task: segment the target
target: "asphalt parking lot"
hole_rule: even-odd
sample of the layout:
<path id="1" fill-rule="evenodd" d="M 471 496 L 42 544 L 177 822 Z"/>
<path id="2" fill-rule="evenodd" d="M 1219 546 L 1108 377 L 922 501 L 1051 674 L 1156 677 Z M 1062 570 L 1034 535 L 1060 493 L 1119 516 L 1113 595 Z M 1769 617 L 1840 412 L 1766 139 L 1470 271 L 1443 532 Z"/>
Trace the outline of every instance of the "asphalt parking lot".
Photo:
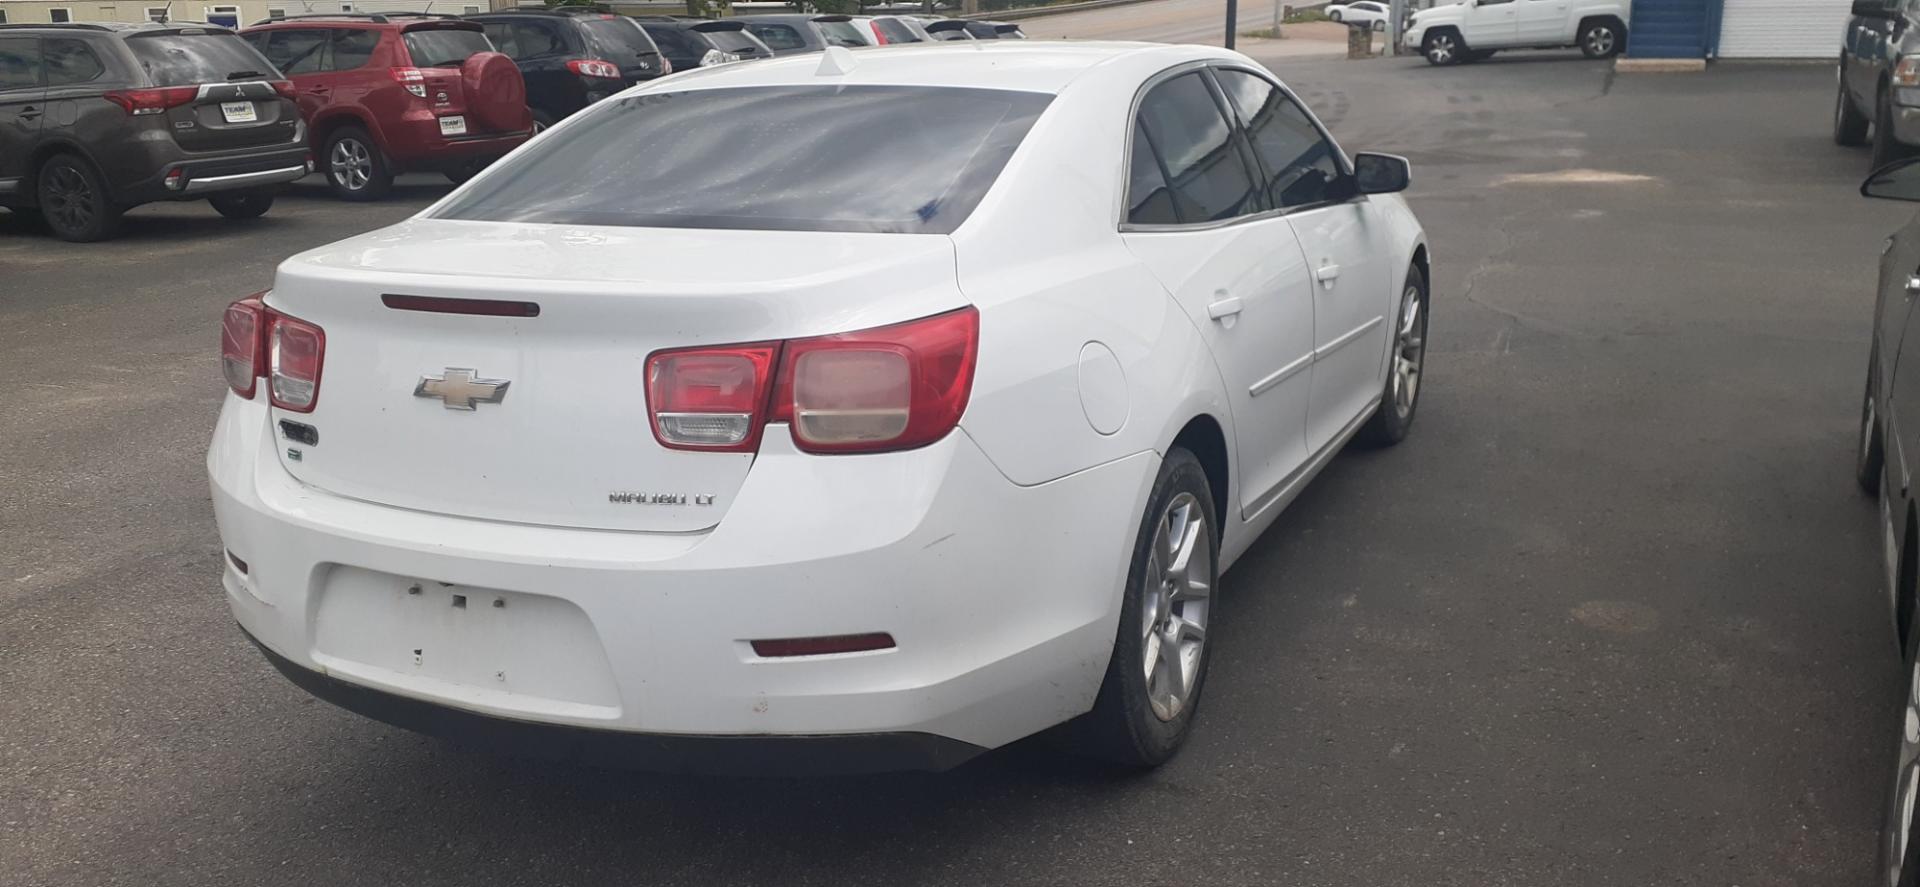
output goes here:
<path id="1" fill-rule="evenodd" d="M 1153 775 L 1123 778 L 1025 743 L 950 772 L 822 781 L 659 777 L 488 757 L 366 721 L 311 700 L 273 673 L 228 620 L 202 462 L 222 387 L 216 358 L 219 311 L 234 298 L 265 287 L 282 256 L 405 217 L 449 186 L 410 176 L 390 203 L 351 206 L 302 185 L 257 224 L 227 222 L 200 203 L 139 208 L 119 241 L 81 246 L 26 233 L 0 215 L 0 706 L 0 881 L 9 884 L 1397 884 L 1858 884 L 1870 877 L 1899 677 L 1876 577 L 1873 506 L 1852 487 L 1850 463 L 1880 243 L 1911 211 L 1855 196 L 1867 156 L 1829 142 L 1830 68 L 1721 64 L 1702 75 L 1623 75 L 1570 54 L 1521 54 L 1445 70 L 1412 59 L 1291 61 L 1275 65 L 1350 149 L 1404 152 L 1416 165 L 1411 201 L 1430 233 L 1436 284 L 1426 396 L 1411 439 L 1395 450 L 1343 454 L 1225 580 L 1226 611 L 1199 730 L 1181 757 Z"/>

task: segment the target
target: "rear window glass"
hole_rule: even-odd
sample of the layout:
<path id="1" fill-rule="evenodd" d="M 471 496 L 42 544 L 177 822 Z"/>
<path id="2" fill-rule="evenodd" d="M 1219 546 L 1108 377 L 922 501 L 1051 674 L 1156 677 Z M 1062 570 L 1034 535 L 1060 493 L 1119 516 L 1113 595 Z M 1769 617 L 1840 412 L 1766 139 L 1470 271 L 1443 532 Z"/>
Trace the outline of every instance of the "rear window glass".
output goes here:
<path id="1" fill-rule="evenodd" d="M 404 32 L 403 38 L 413 64 L 417 67 L 456 67 L 474 54 L 494 49 L 481 30 L 432 29 Z"/>
<path id="2" fill-rule="evenodd" d="M 772 50 L 779 51 L 807 48 L 806 41 L 796 28 L 783 24 L 749 23 L 746 28 L 754 35 L 759 38 Z"/>
<path id="3" fill-rule="evenodd" d="M 787 86 L 715 89 L 641 95 L 605 102 L 487 173 L 435 213 L 442 219 L 594 225 L 944 234 L 959 227 L 984 195 L 1052 97 L 1037 93 L 961 88 L 882 86 Z"/>
<path id="4" fill-rule="evenodd" d="M 609 17 L 602 19 L 585 19 L 581 21 L 582 29 L 603 58 L 623 68 L 634 67 L 645 57 L 657 54 L 657 48 L 637 23 L 623 17 Z"/>
<path id="5" fill-rule="evenodd" d="M 901 43 L 922 42 L 920 38 L 906 25 L 898 20 L 886 18 L 879 18 L 874 20 L 874 24 L 885 37 L 888 43 Z"/>
<path id="6" fill-rule="evenodd" d="M 827 44 L 849 47 L 859 47 L 867 45 L 866 41 L 862 40 L 859 31 L 851 21 L 815 21 L 823 39 Z"/>
<path id="7" fill-rule="evenodd" d="M 154 86 L 177 86 L 278 77 L 275 67 L 236 34 L 212 34 L 160 33 L 162 34 L 128 36 L 126 42 Z"/>
<path id="8" fill-rule="evenodd" d="M 718 30 L 695 32 L 702 35 L 716 48 L 725 52 L 751 54 L 763 52 L 762 45 L 743 30 Z"/>

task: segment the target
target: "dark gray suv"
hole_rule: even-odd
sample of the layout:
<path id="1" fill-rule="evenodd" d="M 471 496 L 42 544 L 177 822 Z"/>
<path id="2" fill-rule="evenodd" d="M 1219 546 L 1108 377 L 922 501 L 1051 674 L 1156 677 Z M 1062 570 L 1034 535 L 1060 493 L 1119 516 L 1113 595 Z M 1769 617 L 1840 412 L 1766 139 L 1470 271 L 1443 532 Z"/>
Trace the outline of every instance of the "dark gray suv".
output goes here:
<path id="1" fill-rule="evenodd" d="M 0 205 L 41 220 L 57 237 L 88 242 L 112 236 L 125 209 L 154 201 L 207 199 L 218 212 L 230 218 L 255 218 L 268 210 L 278 186 L 308 173 L 305 128 L 286 82 L 270 63 L 230 30 L 206 24 L 74 24 L 0 26 Z"/>

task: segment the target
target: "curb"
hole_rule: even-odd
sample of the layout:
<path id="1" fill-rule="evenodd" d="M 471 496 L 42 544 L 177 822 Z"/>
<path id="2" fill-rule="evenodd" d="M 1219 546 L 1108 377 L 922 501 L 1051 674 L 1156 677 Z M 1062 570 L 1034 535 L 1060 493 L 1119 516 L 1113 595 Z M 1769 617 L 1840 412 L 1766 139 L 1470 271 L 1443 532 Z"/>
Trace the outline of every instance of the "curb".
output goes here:
<path id="1" fill-rule="evenodd" d="M 1623 73 L 1678 73 L 1701 72 L 1706 69 L 1706 59 L 1670 58 L 1620 58 L 1615 61 L 1614 70 Z"/>

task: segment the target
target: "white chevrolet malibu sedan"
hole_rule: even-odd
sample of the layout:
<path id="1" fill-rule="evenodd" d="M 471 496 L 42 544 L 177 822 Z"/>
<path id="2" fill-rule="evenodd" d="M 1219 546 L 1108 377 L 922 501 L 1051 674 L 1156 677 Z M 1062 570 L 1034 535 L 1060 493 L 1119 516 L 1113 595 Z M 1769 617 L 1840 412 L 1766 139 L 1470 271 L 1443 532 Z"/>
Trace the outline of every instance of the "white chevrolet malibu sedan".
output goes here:
<path id="1" fill-rule="evenodd" d="M 1345 154 L 1288 88 L 1247 57 L 1215 48 L 1140 44 L 977 43 L 808 56 L 688 72 L 631 89 L 560 124 L 410 220 L 287 259 L 269 292 L 234 303 L 223 318 L 223 369 L 230 386 L 208 456 L 229 604 L 242 630 L 293 683 L 351 710 L 428 733 L 657 767 L 738 770 L 942 768 L 1055 725 L 1077 748 L 1136 767 L 1168 760 L 1191 729 L 1222 616 L 1218 578 L 1350 438 L 1390 444 L 1407 435 L 1421 388 L 1429 280 L 1423 231 L 1401 198 L 1408 164 L 1393 155 Z"/>

